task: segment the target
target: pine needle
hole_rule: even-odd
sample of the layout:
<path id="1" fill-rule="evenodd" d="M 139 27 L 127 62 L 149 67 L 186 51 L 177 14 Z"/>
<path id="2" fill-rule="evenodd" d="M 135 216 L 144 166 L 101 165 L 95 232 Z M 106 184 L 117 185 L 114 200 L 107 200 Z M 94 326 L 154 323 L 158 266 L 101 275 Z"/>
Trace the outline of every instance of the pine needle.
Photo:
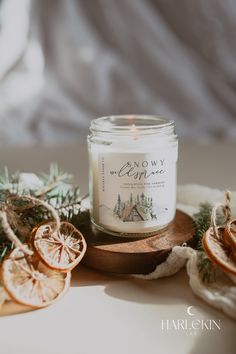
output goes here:
<path id="1" fill-rule="evenodd" d="M 6 167 L 0 175 L 0 210 L 5 209 L 11 203 L 10 207 L 14 210 L 21 222 L 22 230 L 26 227 L 32 230 L 36 225 L 49 218 L 48 212 L 42 207 L 38 205 L 28 208 L 27 207 L 28 202 L 23 199 L 16 198 L 12 201 L 11 197 L 29 195 L 42 199 L 54 207 L 62 220 L 72 221 L 73 218 L 81 213 L 81 199 L 79 187 L 72 184 L 72 176 L 64 171 L 60 170 L 56 164 L 50 164 L 49 174 L 41 174 L 37 176 L 41 183 L 41 187 L 29 188 L 22 187 L 22 183 L 20 181 L 20 172 L 10 174 Z M 0 263 L 13 247 L 12 243 L 6 238 L 0 225 Z M 21 234 L 12 224 L 11 227 L 23 243 L 26 239 L 25 235 Z"/>
<path id="2" fill-rule="evenodd" d="M 211 219 L 212 205 L 208 202 L 200 204 L 199 210 L 200 211 L 193 216 L 196 229 L 195 239 L 196 243 L 195 245 L 198 252 L 198 268 L 203 282 L 211 282 L 215 281 L 215 268 L 211 261 L 208 257 L 204 251 L 202 244 L 202 238 L 204 234 L 209 228 L 211 223 Z M 223 215 L 218 213 L 217 216 L 217 224 L 219 225 L 223 223 Z"/>

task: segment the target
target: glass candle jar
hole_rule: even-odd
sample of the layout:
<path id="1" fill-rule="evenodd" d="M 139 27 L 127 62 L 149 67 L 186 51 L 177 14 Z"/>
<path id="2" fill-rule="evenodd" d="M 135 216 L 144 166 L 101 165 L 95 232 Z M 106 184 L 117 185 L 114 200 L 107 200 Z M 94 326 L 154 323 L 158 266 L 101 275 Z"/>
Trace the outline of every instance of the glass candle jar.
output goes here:
<path id="1" fill-rule="evenodd" d="M 122 115 L 120 116 L 111 116 L 94 119 L 91 123 L 90 129 L 91 133 L 88 137 L 88 141 L 90 165 L 90 181 L 91 221 L 101 231 L 118 236 L 133 237 L 142 237 L 151 235 L 168 226 L 175 216 L 176 206 L 176 166 L 178 151 L 178 142 L 174 122 L 158 116 L 130 115 Z"/>

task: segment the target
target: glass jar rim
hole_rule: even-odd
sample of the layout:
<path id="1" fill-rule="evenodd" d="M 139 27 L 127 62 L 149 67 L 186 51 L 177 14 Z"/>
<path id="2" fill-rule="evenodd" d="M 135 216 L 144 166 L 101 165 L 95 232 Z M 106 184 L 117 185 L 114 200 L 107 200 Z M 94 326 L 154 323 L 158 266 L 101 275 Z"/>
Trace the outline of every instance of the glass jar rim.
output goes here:
<path id="1" fill-rule="evenodd" d="M 134 131 L 137 133 L 155 133 L 159 131 L 164 132 L 164 131 L 168 132 L 173 131 L 175 126 L 175 122 L 164 117 L 159 115 L 151 115 L 129 114 L 123 115 L 117 115 L 105 116 L 94 119 L 91 122 L 90 128 L 91 132 L 105 133 L 109 133 L 128 134 Z"/>

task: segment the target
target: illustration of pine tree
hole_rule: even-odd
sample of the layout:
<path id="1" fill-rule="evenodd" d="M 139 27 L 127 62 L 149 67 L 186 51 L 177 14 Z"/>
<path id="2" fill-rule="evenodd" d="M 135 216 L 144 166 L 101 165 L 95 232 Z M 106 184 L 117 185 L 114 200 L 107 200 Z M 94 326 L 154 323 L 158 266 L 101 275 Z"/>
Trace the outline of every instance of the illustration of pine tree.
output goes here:
<path id="1" fill-rule="evenodd" d="M 118 210 L 117 211 L 119 217 L 121 214 L 121 199 L 120 194 L 118 194 L 117 203 L 118 209 L 117 207 Z"/>
<path id="2" fill-rule="evenodd" d="M 143 192 L 142 191 L 141 198 L 141 205 L 144 206 L 144 201 L 145 197 Z"/>
<path id="3" fill-rule="evenodd" d="M 130 197 L 130 204 L 132 207 L 133 203 L 133 196 L 131 192 Z"/>
<path id="4" fill-rule="evenodd" d="M 115 206 L 113 211 L 115 215 L 116 214 L 119 218 L 121 214 L 121 198 L 119 194 L 118 193 L 117 202 Z"/>
<path id="5" fill-rule="evenodd" d="M 145 205 L 147 208 L 148 204 L 148 200 L 146 196 L 145 198 Z"/>
<path id="6" fill-rule="evenodd" d="M 137 200 L 137 204 L 140 204 L 139 193 L 137 196 L 136 202 Z"/>
<path id="7" fill-rule="evenodd" d="M 125 208 L 126 207 L 126 203 L 125 202 L 121 202 L 121 209 L 120 214 L 121 216 L 122 212 Z"/>

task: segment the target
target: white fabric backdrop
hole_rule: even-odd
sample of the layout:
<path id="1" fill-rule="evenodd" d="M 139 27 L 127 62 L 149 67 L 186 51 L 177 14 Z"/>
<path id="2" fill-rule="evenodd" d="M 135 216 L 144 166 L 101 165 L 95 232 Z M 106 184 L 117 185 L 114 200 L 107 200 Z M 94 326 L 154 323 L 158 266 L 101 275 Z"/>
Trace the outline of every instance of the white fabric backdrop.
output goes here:
<path id="1" fill-rule="evenodd" d="M 47 142 L 53 143 L 76 140 L 86 135 L 90 119 L 102 115 L 126 113 L 141 113 L 152 114 L 159 113 L 176 120 L 178 134 L 190 139 L 204 140 L 224 138 L 236 139 L 236 102 L 235 98 L 236 84 L 236 2 L 232 0 L 180 0 L 48 0 L 32 1 L 32 10 L 29 12 L 30 0 L 0 0 L 0 144 Z"/>

